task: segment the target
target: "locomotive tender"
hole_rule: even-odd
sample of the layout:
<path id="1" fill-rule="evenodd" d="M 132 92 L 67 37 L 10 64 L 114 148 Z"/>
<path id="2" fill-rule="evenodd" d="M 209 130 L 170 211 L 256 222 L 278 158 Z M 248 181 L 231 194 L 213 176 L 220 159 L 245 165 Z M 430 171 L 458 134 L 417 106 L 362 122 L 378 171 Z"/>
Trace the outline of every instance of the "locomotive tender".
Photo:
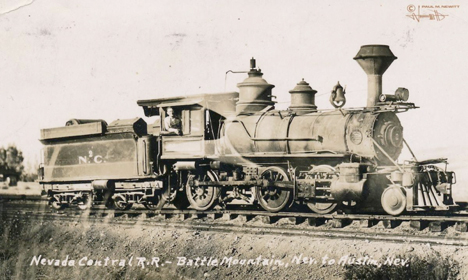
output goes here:
<path id="1" fill-rule="evenodd" d="M 396 162 L 405 144 L 403 128 L 396 114 L 418 107 L 407 102 L 409 95 L 407 88 L 398 88 L 394 95 L 382 94 L 382 75 L 396 58 L 386 45 L 364 45 L 354 58 L 368 75 L 368 98 L 366 107 L 345 109 L 341 108 L 345 104 L 344 90 L 338 83 L 333 89 L 330 99 L 336 110 L 318 110 L 314 100 L 316 92 L 302 79 L 291 92 L 291 104 L 287 110 L 275 110 L 271 85 L 262 78 L 263 73 L 255 67 L 255 60 L 251 59 L 251 68 L 246 79 L 238 84 L 239 92 L 233 92 L 165 98 L 137 101 L 147 117 L 160 116 L 155 123 L 148 125 L 140 118 L 115 121 L 109 124 L 102 120 L 70 120 L 65 127 L 41 129 L 41 142 L 45 145 L 41 181 L 53 207 L 58 209 L 74 203 L 83 209 L 101 203 L 123 210 L 130 209 L 136 202 L 150 209 L 160 209 L 168 203 L 180 209 L 189 208 L 202 211 L 229 205 L 258 205 L 269 212 L 278 212 L 306 204 L 314 213 L 327 214 L 343 207 L 357 212 L 399 214 L 406 212 L 448 210 L 457 206 L 452 197 L 452 186 L 455 182 L 455 174 L 446 170 L 447 159 L 419 161 L 415 158 L 403 164 Z M 180 120 L 180 133 L 169 132 L 165 124 L 168 108 L 172 108 Z"/>

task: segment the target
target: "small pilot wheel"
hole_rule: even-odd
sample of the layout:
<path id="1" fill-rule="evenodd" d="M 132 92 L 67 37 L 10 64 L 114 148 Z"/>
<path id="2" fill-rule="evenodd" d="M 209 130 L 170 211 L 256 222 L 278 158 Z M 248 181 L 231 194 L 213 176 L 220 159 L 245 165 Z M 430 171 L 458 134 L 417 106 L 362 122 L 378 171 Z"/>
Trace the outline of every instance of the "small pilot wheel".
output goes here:
<path id="1" fill-rule="evenodd" d="M 218 181 L 215 174 L 209 170 L 208 172 L 201 174 L 194 175 L 190 175 L 186 187 L 186 192 L 187 198 L 192 208 L 198 210 L 202 211 L 207 210 L 213 207 L 219 195 L 219 191 L 217 187 L 211 186 L 205 186 L 195 185 L 195 181 L 204 182 L 209 182 Z"/>
<path id="2" fill-rule="evenodd" d="M 128 210 L 134 205 L 131 203 L 129 203 L 120 196 L 116 196 L 114 199 L 114 205 L 115 209 L 120 210 Z"/>
<path id="3" fill-rule="evenodd" d="M 278 212 L 286 208 L 290 205 L 291 199 L 291 190 L 283 189 L 278 188 L 273 186 L 265 187 L 257 187 L 257 195 L 258 201 L 262 208 L 270 212 Z M 278 167 L 269 167 L 263 171 L 260 178 L 275 182 L 282 181 L 289 181 L 288 175 L 282 168 Z"/>
<path id="4" fill-rule="evenodd" d="M 85 195 L 77 205 L 79 209 L 84 210 L 91 208 L 92 204 L 92 199 L 90 193 L 89 195 Z"/>
<path id="5" fill-rule="evenodd" d="M 406 196 L 402 187 L 396 186 L 391 186 L 384 190 L 381 197 L 381 202 L 382 206 L 386 213 L 393 215 L 399 215 L 405 211 L 406 207 Z"/>
<path id="6" fill-rule="evenodd" d="M 307 202 L 307 206 L 314 212 L 320 214 L 327 214 L 332 213 L 336 209 L 338 205 L 337 203 L 327 202 L 318 202 L 314 200 L 310 200 L 312 201 Z"/>
<path id="7" fill-rule="evenodd" d="M 64 205 L 59 202 L 55 197 L 51 197 L 49 201 L 49 205 L 54 209 L 56 210 L 60 210 L 64 208 Z"/>

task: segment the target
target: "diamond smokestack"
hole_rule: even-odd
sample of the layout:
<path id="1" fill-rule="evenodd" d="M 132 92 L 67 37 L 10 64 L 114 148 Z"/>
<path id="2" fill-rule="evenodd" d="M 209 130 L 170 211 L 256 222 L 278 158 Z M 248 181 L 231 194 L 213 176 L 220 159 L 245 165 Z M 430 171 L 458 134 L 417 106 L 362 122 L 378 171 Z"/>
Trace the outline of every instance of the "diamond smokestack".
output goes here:
<path id="1" fill-rule="evenodd" d="M 397 59 L 390 50 L 389 46 L 385 45 L 365 45 L 360 48 L 358 54 L 354 58 L 359 64 L 368 76 L 368 92 L 367 107 L 373 107 L 379 99 L 379 97 L 382 93 L 382 76 L 394 60 Z"/>

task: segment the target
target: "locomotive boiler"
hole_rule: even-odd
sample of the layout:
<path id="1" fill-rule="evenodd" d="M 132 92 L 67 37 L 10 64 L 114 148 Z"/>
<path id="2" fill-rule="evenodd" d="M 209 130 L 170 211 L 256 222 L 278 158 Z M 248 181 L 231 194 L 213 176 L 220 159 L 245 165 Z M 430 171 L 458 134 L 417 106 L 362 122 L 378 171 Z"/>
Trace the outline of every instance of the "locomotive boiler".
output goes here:
<path id="1" fill-rule="evenodd" d="M 456 205 L 452 197 L 452 186 L 455 182 L 455 173 L 446 170 L 447 159 L 421 161 L 413 160 L 399 163 L 398 158 L 406 143 L 398 114 L 418 107 L 408 101 L 409 91 L 400 87 L 391 95 L 382 93 L 382 75 L 396 58 L 388 47 L 383 45 L 366 45 L 361 47 L 355 59 L 368 75 L 368 99 L 365 107 L 345 109 L 345 91 L 339 83 L 333 88 L 330 100 L 335 110 L 321 110 L 315 103 L 315 90 L 303 79 L 291 91 L 291 104 L 287 110 L 276 110 L 272 94 L 273 85 L 267 82 L 253 60 L 246 79 L 238 84 L 239 92 L 232 92 L 143 100 L 137 101 L 147 117 L 158 116 L 156 122 L 148 126 L 142 119 L 120 120 L 108 125 L 102 121 L 74 120 L 64 127 L 42 130 L 42 141 L 45 145 L 42 183 L 48 191 L 51 205 L 57 208 L 76 203 L 82 208 L 101 203 L 120 209 L 129 209 L 134 203 L 140 203 L 151 209 L 159 209 L 169 203 L 181 209 L 189 208 L 201 211 L 233 205 L 258 205 L 267 211 L 274 212 L 298 209 L 305 204 L 313 213 L 326 214 L 341 209 L 358 212 L 385 212 L 392 215 L 420 211 L 448 211 Z M 168 127 L 167 116 L 170 107 L 179 120 L 178 134 Z"/>

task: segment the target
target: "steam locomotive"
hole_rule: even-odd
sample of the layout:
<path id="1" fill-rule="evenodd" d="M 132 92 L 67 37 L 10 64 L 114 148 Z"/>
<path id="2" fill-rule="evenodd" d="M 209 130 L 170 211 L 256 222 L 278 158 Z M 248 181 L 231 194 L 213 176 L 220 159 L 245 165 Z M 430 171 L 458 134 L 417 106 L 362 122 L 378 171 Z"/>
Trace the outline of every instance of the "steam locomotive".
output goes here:
<path id="1" fill-rule="evenodd" d="M 262 78 L 263 74 L 252 59 L 248 77 L 237 85 L 240 92 L 233 92 L 141 100 L 137 102 L 147 117 L 158 116 L 156 123 L 148 124 L 141 118 L 115 121 L 109 124 L 102 120 L 69 120 L 64 127 L 41 129 L 41 141 L 44 145 L 40 181 L 48 195 L 50 205 L 57 209 L 70 205 L 85 209 L 94 204 L 104 204 L 109 207 L 127 211 L 136 203 L 151 209 L 160 209 L 169 203 L 180 209 L 193 209 L 201 211 L 232 205 L 260 207 L 269 212 L 278 212 L 307 206 L 313 212 L 323 214 L 331 213 L 342 207 L 355 212 L 399 214 L 406 212 L 431 211 L 449 211 L 457 206 L 452 197 L 452 186 L 455 182 L 455 173 L 446 170 L 447 159 L 418 161 L 414 158 L 403 163 L 396 162 L 405 144 L 403 128 L 396 114 L 418 107 L 408 101 L 409 91 L 399 87 L 393 95 L 382 94 L 382 75 L 396 58 L 387 45 L 366 45 L 361 47 L 355 59 L 368 76 L 368 98 L 366 107 L 345 109 L 345 91 L 339 83 L 333 88 L 330 100 L 335 110 L 318 110 L 315 101 L 316 91 L 303 79 L 291 91 L 291 104 L 287 110 L 276 110 L 272 95 L 274 86 Z M 165 121 L 170 107 L 180 121 L 179 134 L 170 130 Z"/>

